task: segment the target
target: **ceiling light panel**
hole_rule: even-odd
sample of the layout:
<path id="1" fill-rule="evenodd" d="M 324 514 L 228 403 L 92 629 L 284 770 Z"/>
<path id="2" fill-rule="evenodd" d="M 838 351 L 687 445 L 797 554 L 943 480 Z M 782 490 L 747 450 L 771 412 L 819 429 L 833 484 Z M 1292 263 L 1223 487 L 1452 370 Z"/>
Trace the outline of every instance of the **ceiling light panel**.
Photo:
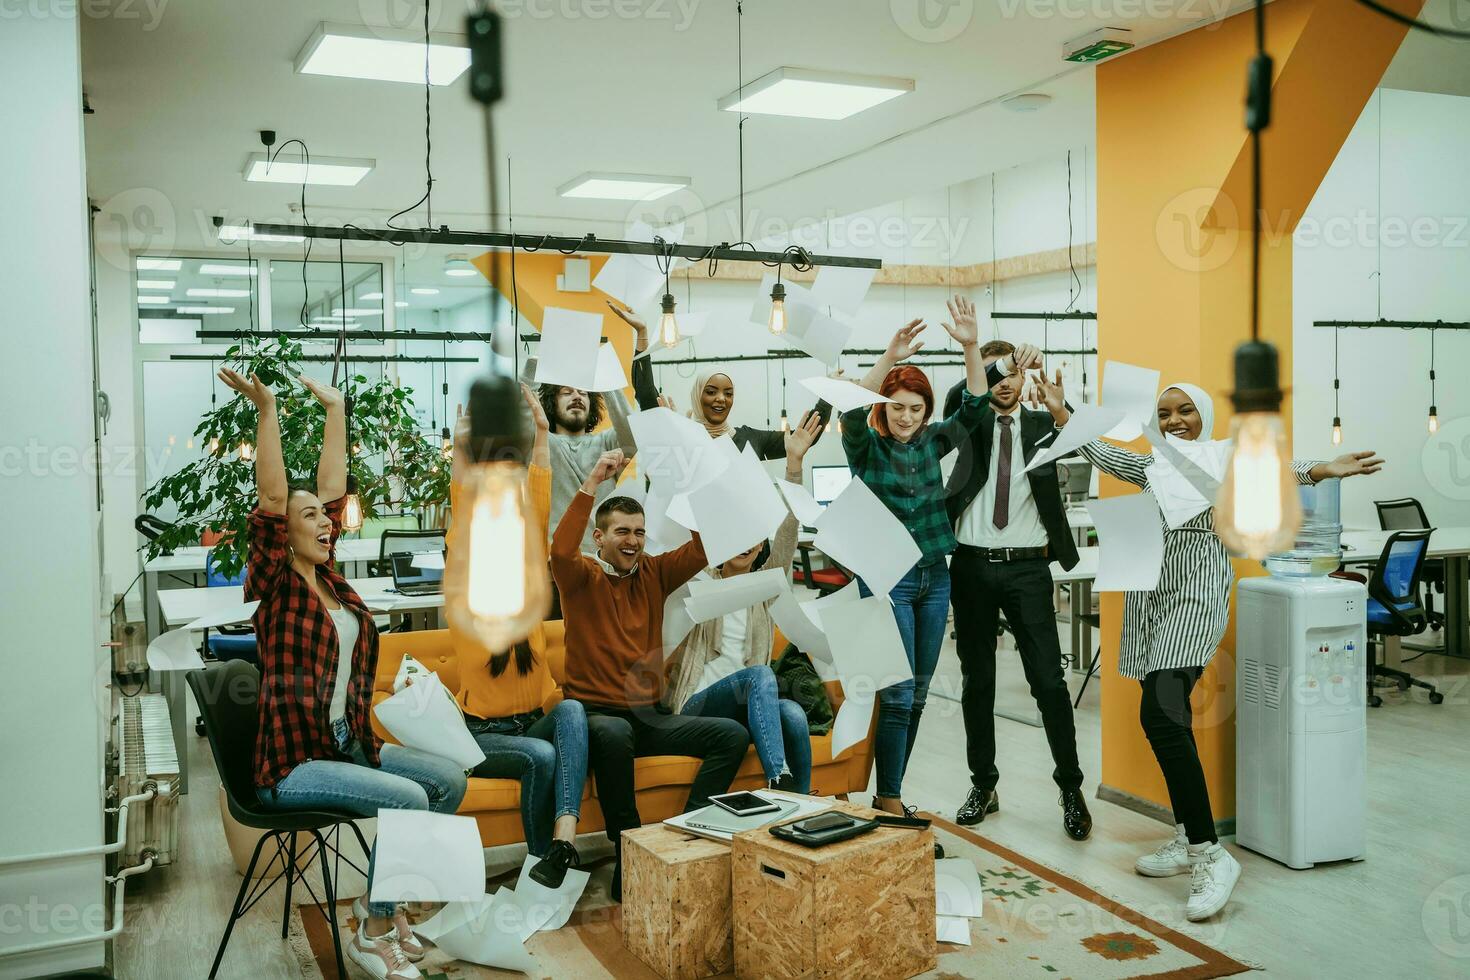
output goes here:
<path id="1" fill-rule="evenodd" d="M 250 291 L 246 289 L 216 288 L 190 288 L 186 290 L 186 295 L 191 298 L 243 298 L 250 295 Z"/>
<path id="2" fill-rule="evenodd" d="M 425 77 L 425 47 L 422 34 L 352 25 L 322 23 L 318 26 L 297 56 L 295 66 L 297 73 L 408 83 L 422 85 Z M 441 86 L 453 83 L 469 66 L 470 54 L 464 38 L 458 35 L 430 34 L 429 50 L 429 82 Z"/>
<path id="3" fill-rule="evenodd" d="M 558 194 L 563 197 L 614 200 L 652 201 L 689 186 L 690 178 L 635 174 L 603 173 L 585 173 L 558 187 Z"/>
<path id="4" fill-rule="evenodd" d="M 272 163 L 266 154 L 254 153 L 249 156 L 243 171 L 244 180 L 256 182 L 272 182 L 299 185 L 303 182 L 314 185 L 355 186 L 375 167 L 376 160 L 335 157 L 312 157 L 309 163 L 299 159 L 277 159 Z"/>
<path id="5" fill-rule="evenodd" d="M 772 71 L 719 100 L 719 109 L 754 114 L 767 114 L 831 120 L 843 119 L 914 90 L 914 80 L 894 77 L 871 76 L 783 67 Z"/>

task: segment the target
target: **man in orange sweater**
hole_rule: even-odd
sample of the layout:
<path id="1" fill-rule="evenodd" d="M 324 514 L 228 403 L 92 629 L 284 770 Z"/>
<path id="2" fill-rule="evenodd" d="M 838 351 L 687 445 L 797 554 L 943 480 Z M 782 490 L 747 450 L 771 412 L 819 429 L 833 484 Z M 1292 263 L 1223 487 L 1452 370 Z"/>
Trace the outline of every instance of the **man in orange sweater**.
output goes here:
<path id="1" fill-rule="evenodd" d="M 579 552 L 598 486 L 618 472 L 624 459 L 621 450 L 604 452 L 563 515 L 551 540 L 551 569 L 562 598 L 566 642 L 565 695 L 583 703 L 587 716 L 590 760 L 608 836 L 618 848 L 611 894 L 621 901 L 621 831 L 641 826 L 634 791 L 634 758 L 641 756 L 690 756 L 702 759 L 685 811 L 707 806 L 710 797 L 728 790 L 745 755 L 750 740 L 745 726 L 734 720 L 669 714 L 660 704 L 664 679 L 662 624 L 665 599 L 707 565 L 699 535 L 676 550 L 657 556 L 644 556 L 644 515 L 640 503 L 625 496 L 610 496 L 596 509 L 595 555 Z"/>

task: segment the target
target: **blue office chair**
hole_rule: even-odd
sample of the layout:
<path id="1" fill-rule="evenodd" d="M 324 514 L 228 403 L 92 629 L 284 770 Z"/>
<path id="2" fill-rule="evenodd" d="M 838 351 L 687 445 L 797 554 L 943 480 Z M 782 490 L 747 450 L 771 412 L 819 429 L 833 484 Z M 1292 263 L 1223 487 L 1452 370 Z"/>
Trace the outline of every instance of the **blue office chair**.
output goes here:
<path id="1" fill-rule="evenodd" d="M 1383 649 L 1385 636 L 1406 636 L 1424 632 L 1429 618 L 1419 602 L 1421 577 L 1429 539 L 1433 529 L 1399 530 L 1390 536 L 1367 584 L 1368 594 L 1366 624 L 1369 641 L 1368 660 L 1368 705 L 1376 707 L 1383 703 L 1373 690 L 1377 678 L 1392 679 L 1403 692 L 1416 685 L 1429 691 L 1429 703 L 1440 704 L 1444 698 L 1432 684 L 1412 677 L 1408 672 L 1381 665 L 1373 648 Z"/>

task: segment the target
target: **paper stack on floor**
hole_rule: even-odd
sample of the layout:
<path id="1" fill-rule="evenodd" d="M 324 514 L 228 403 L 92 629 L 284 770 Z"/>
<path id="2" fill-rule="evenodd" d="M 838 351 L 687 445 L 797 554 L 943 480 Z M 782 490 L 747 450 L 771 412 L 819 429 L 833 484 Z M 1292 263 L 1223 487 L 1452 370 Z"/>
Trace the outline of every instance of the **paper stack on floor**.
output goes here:
<path id="1" fill-rule="evenodd" d="M 979 917 L 983 914 L 983 893 L 978 871 L 970 860 L 963 858 L 948 858 L 935 861 L 936 889 L 936 938 L 940 942 L 970 945 L 970 918 Z"/>

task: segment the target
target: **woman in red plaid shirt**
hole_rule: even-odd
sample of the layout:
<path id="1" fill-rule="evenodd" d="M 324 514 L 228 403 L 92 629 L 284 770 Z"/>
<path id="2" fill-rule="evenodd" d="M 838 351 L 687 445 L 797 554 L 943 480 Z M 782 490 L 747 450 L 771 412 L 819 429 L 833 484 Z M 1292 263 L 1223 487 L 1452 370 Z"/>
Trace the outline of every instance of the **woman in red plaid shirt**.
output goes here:
<path id="1" fill-rule="evenodd" d="M 261 601 L 254 618 L 262 676 L 255 758 L 257 793 L 263 805 L 284 810 L 333 809 L 372 818 L 381 809 L 414 809 L 453 814 L 466 791 L 465 773 L 450 760 L 383 742 L 371 731 L 370 713 L 379 641 L 370 612 L 334 565 L 346 487 L 346 432 L 344 399 L 338 390 L 301 376 L 301 381 L 327 410 L 315 492 L 288 488 L 273 390 L 252 374 L 248 379 L 226 368 L 218 377 L 253 403 L 259 414 L 255 465 L 259 504 L 251 516 L 245 597 Z M 424 955 L 400 906 L 387 902 L 354 907 L 361 922 L 348 950 L 351 959 L 380 980 L 411 980 L 422 976 L 413 962 Z"/>

